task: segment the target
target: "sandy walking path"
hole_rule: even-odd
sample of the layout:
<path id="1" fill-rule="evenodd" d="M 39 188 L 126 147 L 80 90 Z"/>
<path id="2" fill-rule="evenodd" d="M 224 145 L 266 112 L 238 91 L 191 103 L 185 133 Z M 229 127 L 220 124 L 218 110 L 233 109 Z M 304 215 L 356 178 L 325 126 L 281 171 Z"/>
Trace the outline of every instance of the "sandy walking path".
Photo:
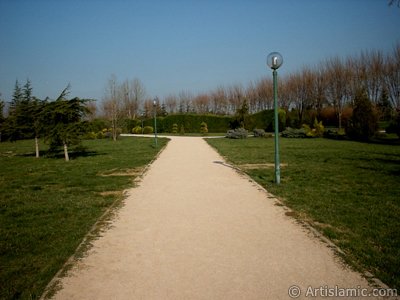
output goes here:
<path id="1" fill-rule="evenodd" d="M 317 288 L 327 286 L 344 288 L 368 286 L 367 282 L 358 274 L 348 270 L 341 264 L 330 249 L 284 213 L 284 208 L 275 205 L 266 192 L 232 169 L 222 164 L 223 159 L 202 138 L 176 137 L 171 140 L 167 147 L 152 165 L 138 186 L 129 191 L 129 195 L 109 229 L 94 244 L 87 256 L 77 263 L 67 276 L 62 279 L 62 288 L 53 299 L 269 299 L 290 299 L 287 289 L 293 285 L 300 287 L 302 294 L 299 299 L 303 299 L 309 287 Z"/>

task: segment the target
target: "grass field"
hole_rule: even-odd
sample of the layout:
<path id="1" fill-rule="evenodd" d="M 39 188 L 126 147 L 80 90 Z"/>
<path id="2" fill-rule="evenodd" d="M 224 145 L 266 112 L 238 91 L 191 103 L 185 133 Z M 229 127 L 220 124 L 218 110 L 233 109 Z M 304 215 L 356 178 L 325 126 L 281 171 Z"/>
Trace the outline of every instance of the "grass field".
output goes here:
<path id="1" fill-rule="evenodd" d="M 281 186 L 274 185 L 274 168 L 247 169 L 246 172 L 269 191 L 282 199 L 285 204 L 296 212 L 297 218 L 309 222 L 342 249 L 345 253 L 345 260 L 358 270 L 367 270 L 393 288 L 400 289 L 400 146 L 370 144 L 347 141 L 339 141 L 323 139 L 281 139 L 280 140 L 281 148 L 281 164 L 288 164 L 281 169 Z M 206 140 L 234 165 L 274 163 L 274 140 L 250 138 L 244 140 L 214 139 Z"/>
<path id="2" fill-rule="evenodd" d="M 34 141 L 21 141 L 14 143 L 0 143 L 0 299 L 38 299 L 46 285 L 74 252 L 93 225 L 108 208 L 123 198 L 122 190 L 133 185 L 133 179 L 144 166 L 149 163 L 166 143 L 166 139 L 159 139 L 158 149 L 153 148 L 153 138 L 123 138 L 116 142 L 105 140 L 84 141 L 83 145 L 87 150 L 73 153 L 71 162 L 64 162 L 62 152 L 60 158 L 52 157 L 36 159 L 34 155 Z"/>

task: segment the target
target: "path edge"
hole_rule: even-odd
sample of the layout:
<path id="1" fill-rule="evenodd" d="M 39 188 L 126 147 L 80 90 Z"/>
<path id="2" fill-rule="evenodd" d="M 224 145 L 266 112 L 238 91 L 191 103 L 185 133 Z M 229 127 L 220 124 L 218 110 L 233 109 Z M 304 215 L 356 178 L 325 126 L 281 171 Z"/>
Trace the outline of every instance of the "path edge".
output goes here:
<path id="1" fill-rule="evenodd" d="M 117 198 L 96 221 L 84 237 L 71 256 L 66 261 L 49 282 L 38 300 L 46 300 L 51 299 L 62 289 L 62 285 L 61 281 L 75 265 L 77 261 L 84 257 L 91 248 L 92 247 L 91 242 L 97 239 L 102 231 L 106 230 L 119 210 L 123 207 L 124 202 L 129 196 L 129 191 L 138 187 L 138 185 L 142 180 L 153 164 L 167 147 L 171 139 L 167 138 L 168 142 L 161 148 L 157 154 L 143 169 L 138 176 L 135 177 L 132 181 L 133 186 L 125 189 L 121 191 L 122 196 Z"/>

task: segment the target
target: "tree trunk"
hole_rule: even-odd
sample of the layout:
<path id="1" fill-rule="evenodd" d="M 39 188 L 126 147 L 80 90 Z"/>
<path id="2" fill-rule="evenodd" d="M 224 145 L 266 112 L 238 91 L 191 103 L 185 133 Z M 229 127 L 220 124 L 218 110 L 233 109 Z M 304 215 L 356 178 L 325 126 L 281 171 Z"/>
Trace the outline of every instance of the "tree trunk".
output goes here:
<path id="1" fill-rule="evenodd" d="M 39 146 L 39 141 L 37 136 L 35 136 L 35 144 L 36 158 L 39 158 L 40 157 Z"/>
<path id="2" fill-rule="evenodd" d="M 65 161 L 69 161 L 68 147 L 66 143 L 64 141 L 64 149 Z"/>
<path id="3" fill-rule="evenodd" d="M 342 112 L 340 111 L 339 110 L 338 115 L 339 131 L 343 130 L 342 129 Z"/>

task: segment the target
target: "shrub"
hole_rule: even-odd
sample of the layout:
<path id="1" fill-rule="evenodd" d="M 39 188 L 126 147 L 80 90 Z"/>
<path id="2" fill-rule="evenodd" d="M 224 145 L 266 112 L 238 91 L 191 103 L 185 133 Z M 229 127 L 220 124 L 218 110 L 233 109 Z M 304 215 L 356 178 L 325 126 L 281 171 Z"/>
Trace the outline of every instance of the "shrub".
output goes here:
<path id="1" fill-rule="evenodd" d="M 185 131 L 184 126 L 182 123 L 180 130 L 180 134 L 183 135 L 185 134 Z"/>
<path id="2" fill-rule="evenodd" d="M 337 129 L 329 129 L 324 132 L 324 137 L 326 138 L 340 140 L 344 140 L 348 139 L 344 130 L 344 129 L 339 130 Z"/>
<path id="3" fill-rule="evenodd" d="M 202 122 L 200 126 L 200 133 L 204 135 L 208 133 L 207 123 L 203 122 Z"/>
<path id="4" fill-rule="evenodd" d="M 281 133 L 281 136 L 287 138 L 306 138 L 307 136 L 306 132 L 304 128 L 299 129 L 295 129 L 288 127 Z"/>
<path id="5" fill-rule="evenodd" d="M 133 134 L 141 134 L 142 132 L 143 131 L 141 126 L 137 126 L 133 128 L 132 131 Z"/>
<path id="6" fill-rule="evenodd" d="M 176 123 L 174 123 L 172 127 L 172 132 L 173 134 L 177 134 L 178 132 L 178 124 Z"/>
<path id="7" fill-rule="evenodd" d="M 266 133 L 264 129 L 254 129 L 253 131 L 254 137 L 265 137 L 266 135 Z"/>
<path id="8" fill-rule="evenodd" d="M 248 132 L 243 128 L 239 128 L 232 130 L 228 130 L 226 137 L 228 138 L 235 139 L 243 139 L 247 138 Z"/>
<path id="9" fill-rule="evenodd" d="M 91 140 L 97 139 L 96 138 L 96 133 L 92 132 L 89 132 L 84 135 L 84 139 Z"/>
<path id="10" fill-rule="evenodd" d="M 97 139 L 101 139 L 105 138 L 105 136 L 103 132 L 102 131 L 98 131 L 100 132 L 97 132 L 96 137 Z"/>
<path id="11" fill-rule="evenodd" d="M 152 126 L 145 126 L 143 129 L 143 133 L 145 134 L 149 134 L 153 133 L 154 130 Z"/>
<path id="12" fill-rule="evenodd" d="M 322 123 L 322 121 L 318 122 L 317 118 L 316 120 L 315 118 L 314 123 L 313 128 L 312 128 L 306 124 L 302 124 L 304 125 L 302 126 L 305 132 L 307 137 L 323 137 L 325 129 Z"/>

